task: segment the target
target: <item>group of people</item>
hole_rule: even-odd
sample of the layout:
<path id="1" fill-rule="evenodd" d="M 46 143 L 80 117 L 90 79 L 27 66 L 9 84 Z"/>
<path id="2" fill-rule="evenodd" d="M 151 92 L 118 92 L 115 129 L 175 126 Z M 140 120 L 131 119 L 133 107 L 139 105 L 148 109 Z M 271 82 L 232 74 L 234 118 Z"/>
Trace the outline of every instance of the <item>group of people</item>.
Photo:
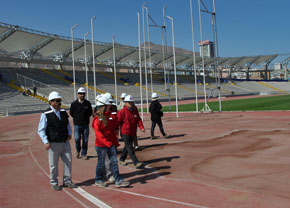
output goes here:
<path id="1" fill-rule="evenodd" d="M 85 99 L 86 91 L 84 87 L 78 88 L 78 97 L 71 105 L 69 113 L 73 119 L 76 154 L 76 158 L 81 158 L 88 160 L 89 158 L 87 154 L 88 148 L 89 131 L 90 117 L 93 116 L 92 127 L 96 134 L 95 147 L 98 158 L 96 169 L 95 185 L 102 187 L 107 187 L 106 180 L 113 183 L 114 182 L 116 187 L 126 187 L 130 185 L 128 181 L 123 180 L 119 172 L 118 164 L 123 165 L 127 165 L 126 160 L 128 153 L 136 169 L 142 168 L 144 164 L 138 160 L 134 150 L 139 148 L 137 141 L 137 128 L 139 127 L 142 132 L 146 132 L 137 108 L 134 103 L 133 97 L 122 92 L 120 104 L 117 106 L 114 102 L 112 95 L 108 93 L 96 96 L 96 105 L 93 110 L 91 103 Z M 57 191 L 62 189 L 58 182 L 58 162 L 60 157 L 64 164 L 63 186 L 73 188 L 78 187 L 72 181 L 71 173 L 72 165 L 72 155 L 69 141 L 72 136 L 72 130 L 69 120 L 69 116 L 65 110 L 61 108 L 61 96 L 58 92 L 52 91 L 49 96 L 49 101 L 50 107 L 42 113 L 38 128 L 38 133 L 41 138 L 45 148 L 48 152 L 50 175 L 50 183 L 53 189 Z M 167 139 L 168 135 L 164 131 L 162 124 L 161 117 L 163 116 L 162 107 L 158 100 L 158 95 L 153 92 L 150 110 L 152 123 L 151 130 L 151 139 L 157 139 L 154 135 L 154 130 L 157 123 L 163 136 Z M 118 139 L 119 133 L 125 144 L 118 162 L 117 155 L 117 148 L 119 145 Z"/>

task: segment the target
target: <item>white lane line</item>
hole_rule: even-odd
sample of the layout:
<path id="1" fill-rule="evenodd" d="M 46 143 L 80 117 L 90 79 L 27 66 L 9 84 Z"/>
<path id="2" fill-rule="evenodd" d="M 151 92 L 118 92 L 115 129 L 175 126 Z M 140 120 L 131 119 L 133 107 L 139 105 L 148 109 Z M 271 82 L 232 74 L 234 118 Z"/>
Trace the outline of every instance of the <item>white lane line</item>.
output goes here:
<path id="1" fill-rule="evenodd" d="M 98 207 L 103 208 L 111 208 L 111 207 L 98 199 L 85 191 L 81 188 L 79 187 L 75 189 L 71 189 L 73 190 L 79 194 L 83 197 L 85 198 Z M 44 170 L 36 159 L 31 149 L 31 144 L 32 138 L 30 141 L 29 147 L 29 151 L 31 156 L 35 163 L 45 175 L 49 178 L 49 174 Z M 64 192 L 73 199 L 81 205 L 81 206 L 85 208 L 89 208 L 89 206 L 88 206 L 81 201 L 70 193 L 70 192 L 64 189 L 63 190 Z"/>
<path id="2" fill-rule="evenodd" d="M 81 188 L 79 187 L 75 189 L 72 189 L 88 200 L 94 204 L 101 208 L 111 208 L 111 207 L 98 199 Z"/>
<path id="3" fill-rule="evenodd" d="M 142 197 L 147 198 L 163 201 L 192 207 L 199 208 L 209 208 L 207 207 L 198 205 L 172 200 L 167 199 L 153 196 L 140 194 L 138 193 L 130 192 L 112 188 L 105 188 L 112 190 L 117 191 L 128 194 Z M 90 194 L 81 188 L 79 187 L 75 189 L 71 189 L 73 190 L 88 200 L 95 205 L 101 208 L 111 208 L 110 206 L 105 203 L 101 201 L 97 198 Z M 29 151 L 31 156 L 35 163 L 48 178 L 49 178 L 49 174 L 44 170 L 36 159 L 31 149 L 31 144 L 32 138 L 30 141 L 29 147 Z M 67 190 L 63 189 L 63 190 L 66 194 L 72 198 L 85 208 L 90 208 L 74 196 L 69 192 Z"/>
<path id="4" fill-rule="evenodd" d="M 108 189 L 121 192 L 124 193 L 133 195 L 142 197 L 147 198 L 163 201 L 168 202 L 174 203 L 176 204 L 188 206 L 198 208 L 210 208 L 208 207 L 202 206 L 188 203 L 172 200 L 167 199 L 158 197 L 151 196 L 149 195 L 145 195 L 137 193 L 127 191 L 111 188 L 106 188 Z"/>

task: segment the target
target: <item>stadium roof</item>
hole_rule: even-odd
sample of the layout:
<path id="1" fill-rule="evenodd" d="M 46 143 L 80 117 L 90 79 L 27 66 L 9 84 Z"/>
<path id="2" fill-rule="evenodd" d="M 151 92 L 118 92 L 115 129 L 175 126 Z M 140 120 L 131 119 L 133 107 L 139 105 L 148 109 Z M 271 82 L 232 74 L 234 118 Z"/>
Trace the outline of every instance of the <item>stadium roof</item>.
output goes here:
<path id="1" fill-rule="evenodd" d="M 72 47 L 71 38 L 47 33 L 21 27 L 4 23 L 0 23 L 0 60 L 15 60 L 32 63 L 35 62 L 47 63 L 48 64 L 71 63 L 72 59 Z M 253 56 L 229 58 L 218 58 L 218 62 L 221 67 L 242 68 L 246 66 L 261 65 L 268 64 L 279 55 L 273 53 L 273 55 Z M 133 68 L 138 67 L 139 58 L 138 47 L 127 46 L 115 43 L 115 50 L 117 66 L 124 66 Z M 112 65 L 113 63 L 113 50 L 112 43 L 107 43 L 96 41 L 94 43 L 95 59 L 97 64 Z M 169 68 L 173 66 L 173 56 L 172 52 L 167 52 L 164 60 L 162 50 L 157 50 L 151 49 L 151 62 L 153 68 L 163 68 L 163 62 L 167 64 Z M 183 52 L 185 50 L 179 50 L 176 54 L 176 59 L 177 69 L 182 70 L 192 70 L 193 61 L 192 54 Z M 84 63 L 85 59 L 84 55 L 85 45 L 83 39 L 74 38 L 74 52 L 75 62 L 78 64 Z M 92 44 L 89 39 L 86 44 L 87 52 L 87 59 L 89 63 L 92 63 Z M 205 68 L 211 68 L 214 62 L 213 58 L 205 58 Z M 196 59 L 197 67 L 202 68 L 202 62 L 201 57 L 197 54 Z M 144 54 L 142 49 L 142 62 L 144 63 L 143 59 Z M 168 47 L 168 51 L 172 51 L 172 47 Z M 149 60 L 149 52 L 147 49 L 147 57 Z"/>

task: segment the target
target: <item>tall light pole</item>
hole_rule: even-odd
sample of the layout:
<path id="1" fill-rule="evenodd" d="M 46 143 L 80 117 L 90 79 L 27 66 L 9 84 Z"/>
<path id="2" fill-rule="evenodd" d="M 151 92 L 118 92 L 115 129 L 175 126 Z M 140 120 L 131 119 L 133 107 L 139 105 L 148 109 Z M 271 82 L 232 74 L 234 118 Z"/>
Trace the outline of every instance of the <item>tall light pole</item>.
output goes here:
<path id="1" fill-rule="evenodd" d="M 198 109 L 198 104 L 197 87 L 197 79 L 196 66 L 195 45 L 194 28 L 194 21 L 193 17 L 192 4 L 192 0 L 190 0 L 190 4 L 191 18 L 192 33 L 192 37 L 193 53 L 193 59 L 194 71 L 195 85 L 195 89 L 196 105 L 196 112 L 197 114 L 199 110 Z"/>
<path id="2" fill-rule="evenodd" d="M 141 55 L 141 37 L 140 20 L 140 16 L 139 12 L 137 12 L 138 20 L 138 38 L 139 54 L 139 66 L 140 82 L 140 89 L 141 105 L 141 117 L 143 121 L 144 119 L 143 105 L 142 86 L 142 72 Z"/>
<path id="3" fill-rule="evenodd" d="M 116 71 L 116 67 L 115 52 L 115 45 L 114 36 L 113 34 L 112 39 L 113 55 L 114 71 L 115 88 L 115 97 L 116 105 L 118 105 L 118 99 L 117 84 L 117 80 Z"/>
<path id="4" fill-rule="evenodd" d="M 97 102 L 96 99 L 96 76 L 95 71 L 96 73 L 95 64 L 95 60 L 94 45 L 94 34 L 93 21 L 96 17 L 97 16 L 93 16 L 91 19 L 91 27 L 92 43 L 92 50 L 93 66 L 93 70 L 94 86 L 94 94 L 95 106 Z"/>
<path id="5" fill-rule="evenodd" d="M 86 40 L 87 34 L 88 36 L 90 32 L 88 32 L 84 34 L 84 42 L 85 56 L 85 65 L 86 79 L 86 88 L 87 94 L 86 92 L 87 96 L 87 100 L 89 100 L 89 96 L 88 85 L 88 74 L 87 59 L 87 51 L 86 44 Z"/>
<path id="6" fill-rule="evenodd" d="M 174 67 L 174 71 L 175 85 L 175 89 L 176 105 L 176 117 L 179 117 L 178 110 L 178 101 L 177 86 L 177 81 L 176 68 L 176 64 L 175 49 L 175 44 L 174 29 L 174 19 L 172 17 L 168 16 L 166 17 L 171 20 L 172 26 L 172 35 L 173 49 L 173 53 Z"/>
<path id="7" fill-rule="evenodd" d="M 213 0 L 213 17 L 214 15 L 213 20 L 214 28 L 215 38 L 215 42 L 216 48 L 215 46 L 216 52 L 216 63 L 217 67 L 216 71 L 217 69 L 218 81 L 217 86 L 219 93 L 219 112 L 223 111 L 222 110 L 221 94 L 220 79 L 221 75 L 220 73 L 218 60 L 219 56 L 218 43 L 217 31 L 216 20 L 216 13 L 215 0 Z"/>
<path id="8" fill-rule="evenodd" d="M 146 9 L 147 25 L 147 34 L 148 42 L 149 58 L 149 62 L 150 66 L 149 64 L 150 69 L 151 85 L 151 89 L 153 93 L 154 91 L 153 87 L 152 72 L 153 74 L 152 70 L 152 66 L 151 55 L 150 40 L 150 35 L 149 20 L 149 15 L 148 8 L 146 7 L 143 8 Z"/>
<path id="9" fill-rule="evenodd" d="M 168 59 L 166 56 L 166 60 L 165 62 L 165 57 L 163 54 L 163 63 L 166 67 L 164 67 L 164 74 L 165 86 L 165 90 L 167 90 L 166 83 L 168 80 L 168 93 L 169 97 L 168 95 L 169 105 L 169 111 L 171 111 L 171 95 L 170 91 L 171 93 L 170 84 L 170 73 L 169 69 L 167 68 L 168 67 Z M 163 10 L 163 21 L 164 35 L 165 49 L 165 53 L 167 57 L 167 43 L 166 26 L 166 14 L 165 16 L 166 5 L 164 5 Z M 168 76 L 167 78 L 166 75 L 166 74 L 167 73 Z M 168 69 L 167 72 L 166 72 L 166 70 L 167 69 Z"/>
<path id="10" fill-rule="evenodd" d="M 74 100 L 76 100 L 76 84 L 75 75 L 75 71 L 74 56 L 74 35 L 73 37 L 74 28 L 75 28 L 79 25 L 77 24 L 76 24 L 72 26 L 71 29 L 72 46 L 72 59 L 73 73 L 73 77 L 74 93 Z"/>
<path id="11" fill-rule="evenodd" d="M 208 105 L 207 103 L 206 92 L 205 74 L 205 65 L 204 61 L 203 46 L 203 41 L 202 24 L 201 9 L 200 4 L 201 0 L 198 0 L 199 10 L 200 29 L 200 34 L 201 50 L 202 65 L 203 69 L 203 77 L 204 93 L 204 103 L 205 101 L 203 109 L 200 111 L 205 112 L 211 112 L 211 110 Z"/>
<path id="12" fill-rule="evenodd" d="M 144 9 L 146 2 L 144 2 L 142 6 L 142 10 L 143 22 L 143 33 L 144 49 L 144 59 L 145 75 L 145 79 L 146 95 L 146 101 L 147 113 L 149 113 L 149 109 L 148 94 L 148 87 L 147 72 L 146 54 L 146 43 L 145 28 L 145 22 L 144 13 Z"/>

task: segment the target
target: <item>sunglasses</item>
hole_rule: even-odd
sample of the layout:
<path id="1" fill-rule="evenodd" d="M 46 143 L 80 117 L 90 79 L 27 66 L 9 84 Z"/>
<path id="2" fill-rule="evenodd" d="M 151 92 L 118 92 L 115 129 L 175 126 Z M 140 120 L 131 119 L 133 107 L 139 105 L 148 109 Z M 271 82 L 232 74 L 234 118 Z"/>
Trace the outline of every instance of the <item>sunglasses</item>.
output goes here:
<path id="1" fill-rule="evenodd" d="M 59 99 L 55 99 L 50 101 L 59 103 L 63 100 Z"/>

